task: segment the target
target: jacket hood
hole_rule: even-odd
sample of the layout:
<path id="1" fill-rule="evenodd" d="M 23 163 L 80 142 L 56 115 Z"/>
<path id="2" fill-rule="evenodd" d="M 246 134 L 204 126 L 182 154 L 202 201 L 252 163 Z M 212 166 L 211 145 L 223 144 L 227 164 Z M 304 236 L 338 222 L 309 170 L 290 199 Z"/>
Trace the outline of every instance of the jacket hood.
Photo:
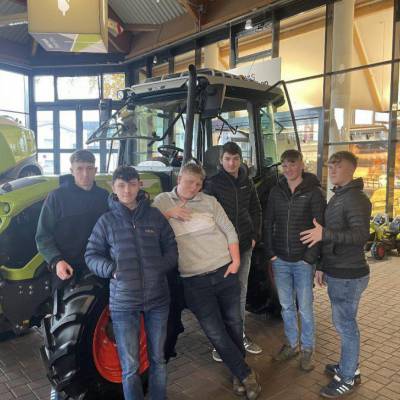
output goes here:
<path id="1" fill-rule="evenodd" d="M 321 186 L 320 182 L 316 175 L 308 172 L 303 172 L 302 174 L 303 180 L 296 188 L 295 192 L 300 191 L 308 191 Z M 279 180 L 279 185 L 283 188 L 290 191 L 286 177 L 282 175 L 280 179 Z"/>
<path id="2" fill-rule="evenodd" d="M 134 210 L 130 210 L 119 201 L 117 196 L 115 193 L 111 193 L 108 198 L 108 205 L 110 210 L 116 212 L 126 218 L 131 218 L 133 212 L 139 218 L 146 208 L 150 207 L 150 201 L 148 193 L 143 190 L 139 190 L 137 197 L 137 206 Z"/>
<path id="3" fill-rule="evenodd" d="M 362 191 L 364 187 L 364 183 L 362 178 L 357 178 L 348 183 L 348 184 L 341 187 L 340 186 L 336 187 L 335 187 L 331 190 L 336 194 L 341 194 L 347 191 L 352 189 L 356 189 Z"/>

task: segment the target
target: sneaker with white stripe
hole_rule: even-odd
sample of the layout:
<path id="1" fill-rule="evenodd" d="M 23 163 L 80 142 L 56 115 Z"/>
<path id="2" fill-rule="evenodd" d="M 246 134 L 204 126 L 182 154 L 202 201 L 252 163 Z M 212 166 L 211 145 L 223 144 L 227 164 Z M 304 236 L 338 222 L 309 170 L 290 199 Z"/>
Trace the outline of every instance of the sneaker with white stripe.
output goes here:
<path id="1" fill-rule="evenodd" d="M 333 377 L 336 375 L 339 375 L 339 364 L 327 364 L 325 367 L 325 372 L 328 376 Z M 360 370 L 358 367 L 355 372 L 354 381 L 355 385 L 357 385 L 361 384 L 361 375 Z"/>
<path id="2" fill-rule="evenodd" d="M 355 386 L 354 379 L 350 382 L 347 382 L 339 376 L 335 375 L 332 380 L 327 386 L 323 387 L 320 391 L 320 396 L 327 398 L 338 398 L 346 395 L 352 392 Z"/>

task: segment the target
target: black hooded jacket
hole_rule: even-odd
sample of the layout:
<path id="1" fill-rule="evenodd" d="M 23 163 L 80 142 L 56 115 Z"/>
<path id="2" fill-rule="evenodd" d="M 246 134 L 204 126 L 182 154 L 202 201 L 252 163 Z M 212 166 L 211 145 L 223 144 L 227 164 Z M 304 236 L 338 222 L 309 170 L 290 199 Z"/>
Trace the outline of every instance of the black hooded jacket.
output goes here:
<path id="1" fill-rule="evenodd" d="M 85 266 L 84 254 L 88 239 L 96 222 L 101 215 L 107 211 L 108 207 L 107 203 L 108 193 L 105 189 L 98 187 L 95 183 L 90 190 L 85 190 L 77 186 L 72 175 L 67 175 L 60 178 L 62 181 L 60 187 L 49 193 L 45 201 L 39 218 L 36 236 L 36 242 L 39 251 L 52 269 L 58 261 L 64 260 L 74 267 L 81 267 Z"/>
<path id="2" fill-rule="evenodd" d="M 358 278 L 369 274 L 369 267 L 366 261 L 364 247 L 369 237 L 369 227 L 371 211 L 371 203 L 367 196 L 363 191 L 363 178 L 359 178 L 342 187 L 333 188 L 334 195 L 330 200 L 325 212 L 325 223 L 323 231 L 322 261 L 320 268 L 329 275 L 333 277 L 347 279 Z"/>
<path id="3" fill-rule="evenodd" d="M 314 174 L 308 173 L 303 173 L 303 180 L 298 186 L 292 194 L 285 177 L 281 178 L 276 186 L 272 189 L 267 203 L 266 216 L 264 226 L 264 240 L 266 248 L 266 254 L 269 259 L 276 256 L 286 261 L 293 262 L 302 260 L 314 265 L 318 260 L 320 255 L 320 245 L 309 248 L 300 241 L 300 232 L 314 227 L 313 222 L 314 217 L 319 223 L 323 224 L 323 217 L 326 205 L 326 201 L 323 195 L 318 179 Z"/>
<path id="4" fill-rule="evenodd" d="M 205 181 L 204 188 L 204 192 L 215 197 L 222 206 L 228 217 L 234 226 L 238 235 L 239 240 L 240 252 L 243 252 L 251 248 L 252 240 L 258 241 L 260 239 L 262 216 L 261 206 L 258 198 L 256 189 L 252 181 L 248 176 L 246 169 L 242 166 L 239 171 L 238 178 L 234 178 L 221 167 L 218 173 Z"/>

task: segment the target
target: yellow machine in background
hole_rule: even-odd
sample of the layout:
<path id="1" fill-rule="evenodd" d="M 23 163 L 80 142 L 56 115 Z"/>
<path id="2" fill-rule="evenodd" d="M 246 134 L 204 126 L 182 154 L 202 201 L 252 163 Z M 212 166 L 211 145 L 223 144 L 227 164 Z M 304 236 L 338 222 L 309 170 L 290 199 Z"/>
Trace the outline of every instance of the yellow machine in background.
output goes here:
<path id="1" fill-rule="evenodd" d="M 34 133 L 21 125 L 15 120 L 9 117 L 4 116 L 0 116 L 0 183 L 23 177 L 42 174 L 42 170 L 36 160 L 36 145 Z"/>
<path id="2" fill-rule="evenodd" d="M 386 188 L 382 187 L 383 188 L 376 189 L 372 194 L 370 198 L 372 205 L 372 215 L 381 214 L 385 213 L 386 197 Z M 400 189 L 394 189 L 393 213 L 394 217 L 400 215 Z"/>

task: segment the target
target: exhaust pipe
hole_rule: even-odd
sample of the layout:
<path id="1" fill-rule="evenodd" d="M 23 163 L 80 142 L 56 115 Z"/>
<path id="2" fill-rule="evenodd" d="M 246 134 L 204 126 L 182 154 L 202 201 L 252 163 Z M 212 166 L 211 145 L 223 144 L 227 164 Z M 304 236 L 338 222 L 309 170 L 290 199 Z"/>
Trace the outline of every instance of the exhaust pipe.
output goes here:
<path id="1" fill-rule="evenodd" d="M 193 138 L 194 116 L 196 95 L 196 91 L 197 77 L 196 68 L 192 63 L 189 67 L 189 76 L 188 85 L 187 100 L 186 113 L 185 136 L 184 145 L 183 164 L 184 164 L 192 159 L 192 146 Z"/>

